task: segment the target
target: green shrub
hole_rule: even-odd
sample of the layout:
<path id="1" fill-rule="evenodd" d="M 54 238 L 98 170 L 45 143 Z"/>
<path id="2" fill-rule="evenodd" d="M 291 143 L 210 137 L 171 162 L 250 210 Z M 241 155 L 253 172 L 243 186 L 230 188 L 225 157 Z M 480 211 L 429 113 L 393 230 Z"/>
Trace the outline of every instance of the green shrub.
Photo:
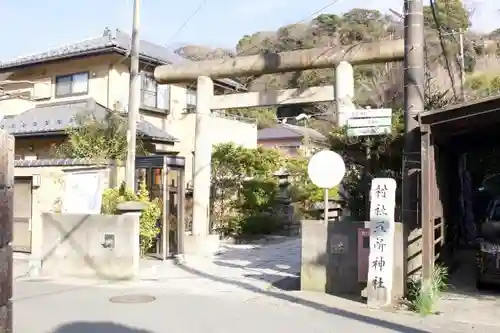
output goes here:
<path id="1" fill-rule="evenodd" d="M 436 313 L 436 306 L 441 294 L 447 287 L 448 274 L 445 267 L 437 265 L 434 269 L 430 280 L 425 282 L 421 279 L 413 279 L 408 282 L 407 291 L 408 289 L 407 299 L 410 310 L 417 312 L 425 316 L 431 314 Z"/>
<path id="2" fill-rule="evenodd" d="M 159 230 L 157 222 L 161 215 L 161 205 L 158 199 L 150 200 L 148 191 L 145 182 L 141 182 L 137 193 L 135 193 L 131 190 L 126 188 L 124 183 L 120 187 L 106 189 L 103 194 L 101 210 L 103 214 L 117 214 L 117 204 L 128 201 L 138 201 L 146 204 L 146 208 L 142 212 L 140 218 L 140 251 L 143 256 L 152 245 L 158 234 Z"/>
<path id="3" fill-rule="evenodd" d="M 240 235 L 267 235 L 271 234 L 275 232 L 279 229 L 280 225 L 279 218 L 275 216 L 271 213 L 262 212 L 252 216 L 247 216 L 240 220 L 239 229 Z"/>

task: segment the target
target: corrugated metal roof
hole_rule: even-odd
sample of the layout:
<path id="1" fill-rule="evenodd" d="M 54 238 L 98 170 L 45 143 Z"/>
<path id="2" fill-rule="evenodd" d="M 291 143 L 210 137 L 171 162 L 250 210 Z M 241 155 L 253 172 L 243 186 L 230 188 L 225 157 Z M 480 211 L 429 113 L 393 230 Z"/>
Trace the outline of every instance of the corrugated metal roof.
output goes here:
<path id="1" fill-rule="evenodd" d="M 111 111 L 91 98 L 88 99 L 65 102 L 60 102 L 40 105 L 13 117 L 3 118 L 0 122 L 0 128 L 15 136 L 38 135 L 65 131 L 68 127 L 77 126 L 76 117 L 88 115 L 96 118 L 94 119 L 104 119 L 107 113 Z M 138 134 L 150 138 L 167 142 L 175 142 L 179 140 L 148 122 L 143 120 L 137 123 Z"/>
<path id="2" fill-rule="evenodd" d="M 305 137 L 307 135 L 311 140 L 318 141 L 326 141 L 326 137 L 324 135 L 313 129 L 289 124 L 280 124 L 274 127 L 262 129 L 258 131 L 258 140 L 268 140 L 291 139 L 297 139 Z"/>
<path id="3" fill-rule="evenodd" d="M 102 52 L 108 50 L 126 53 L 130 50 L 131 42 L 131 36 L 117 29 L 115 32 L 108 30 L 101 36 L 88 39 L 82 41 L 51 49 L 45 52 L 25 56 L 5 61 L 0 61 L 0 70 L 5 70 L 16 67 L 36 64 L 48 61 L 70 58 L 87 54 Z M 184 58 L 164 47 L 141 39 L 139 47 L 141 57 L 150 59 L 161 64 L 177 64 L 183 62 L 190 62 L 190 60 Z M 218 81 L 239 89 L 244 89 L 243 85 L 238 82 L 231 79 L 219 79 Z"/>

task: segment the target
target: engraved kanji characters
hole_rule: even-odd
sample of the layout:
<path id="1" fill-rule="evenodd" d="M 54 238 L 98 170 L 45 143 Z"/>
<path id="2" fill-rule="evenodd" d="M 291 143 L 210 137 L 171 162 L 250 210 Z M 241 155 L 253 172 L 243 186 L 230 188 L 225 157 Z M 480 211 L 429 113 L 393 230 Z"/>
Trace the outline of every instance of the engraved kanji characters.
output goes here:
<path id="1" fill-rule="evenodd" d="M 383 256 L 379 256 L 375 258 L 376 259 L 372 261 L 372 266 L 373 268 L 378 270 L 381 271 L 383 270 L 386 264 L 386 261 Z"/>
<path id="2" fill-rule="evenodd" d="M 382 184 L 378 184 L 376 188 L 374 189 L 375 195 L 377 199 L 386 199 L 388 194 L 388 189 L 386 184 L 380 185 Z"/>
<path id="3" fill-rule="evenodd" d="M 372 283 L 372 287 L 375 289 L 385 288 L 384 282 L 382 277 L 378 276 L 377 276 L 373 278 Z"/>
<path id="4" fill-rule="evenodd" d="M 388 212 L 387 209 L 384 204 L 382 204 L 378 203 L 375 208 L 374 211 L 374 212 L 377 217 L 388 216 Z"/>
<path id="5" fill-rule="evenodd" d="M 377 237 L 375 241 L 374 248 L 382 253 L 383 253 L 385 248 L 387 245 L 385 239 L 382 237 Z"/>

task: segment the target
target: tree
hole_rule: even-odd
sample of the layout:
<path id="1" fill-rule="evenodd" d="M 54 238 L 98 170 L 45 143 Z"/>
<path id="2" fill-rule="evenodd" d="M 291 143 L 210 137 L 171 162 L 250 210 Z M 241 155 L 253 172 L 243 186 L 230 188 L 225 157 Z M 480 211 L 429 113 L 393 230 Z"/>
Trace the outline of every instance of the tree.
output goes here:
<path id="1" fill-rule="evenodd" d="M 261 216 L 273 207 L 277 191 L 277 184 L 274 175 L 282 163 L 282 157 L 279 152 L 261 147 L 253 149 L 239 146 L 232 143 L 225 143 L 214 146 L 212 154 L 212 195 L 211 200 L 212 222 L 220 233 L 227 235 L 239 235 L 243 233 L 255 233 L 262 232 L 263 225 L 270 224 L 275 225 L 268 215 Z M 252 230 L 246 229 L 249 222 Z M 260 216 L 261 220 L 255 218 Z"/>
<path id="2" fill-rule="evenodd" d="M 466 86 L 472 91 L 474 96 L 483 97 L 491 96 L 500 94 L 500 74 L 493 74 L 487 73 L 489 74 L 475 74 L 468 77 L 466 81 Z"/>
<path id="3" fill-rule="evenodd" d="M 251 108 L 245 108 L 229 109 L 225 111 L 228 114 L 254 119 L 257 123 L 258 129 L 266 128 L 274 126 L 277 122 L 277 116 L 276 112 L 277 112 L 275 108 L 267 107 L 255 107 Z"/>
<path id="4" fill-rule="evenodd" d="M 436 17 L 438 22 L 437 23 L 434 17 L 431 6 L 424 6 L 424 23 L 426 27 L 434 30 L 438 30 L 438 23 L 441 31 L 450 33 L 451 32 L 457 32 L 461 29 L 465 30 L 469 28 L 471 24 L 469 17 L 469 13 L 463 2 L 460 0 L 434 0 Z"/>
<path id="5" fill-rule="evenodd" d="M 121 114 L 112 110 L 102 120 L 98 119 L 93 114 L 81 114 L 75 120 L 74 124 L 66 129 L 67 140 L 63 143 L 55 147 L 53 153 L 56 157 L 63 158 L 98 159 L 102 159 L 122 161 L 126 159 L 127 151 L 127 136 L 128 124 L 126 118 Z M 137 150 L 140 155 L 146 153 L 143 146 L 142 140 L 138 137 L 137 144 Z"/>
<path id="6" fill-rule="evenodd" d="M 291 199 L 298 214 L 302 216 L 310 216 L 311 210 L 314 204 L 319 202 L 323 202 L 325 193 L 324 189 L 318 187 L 311 182 L 307 173 L 309 159 L 303 156 L 298 156 L 296 157 L 289 157 L 287 158 L 285 167 L 290 176 L 289 175 L 291 181 L 290 188 Z M 338 198 L 338 188 L 333 188 L 329 190 L 329 198 L 334 199 Z"/>

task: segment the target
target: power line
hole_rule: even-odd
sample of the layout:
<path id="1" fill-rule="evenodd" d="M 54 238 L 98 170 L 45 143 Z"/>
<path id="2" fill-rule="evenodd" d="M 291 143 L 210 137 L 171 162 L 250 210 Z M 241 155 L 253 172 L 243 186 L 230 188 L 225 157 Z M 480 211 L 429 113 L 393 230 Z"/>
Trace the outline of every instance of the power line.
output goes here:
<path id="1" fill-rule="evenodd" d="M 331 2 L 316 10 L 315 11 L 299 21 L 295 22 L 294 25 L 300 24 L 301 23 L 307 20 L 310 20 L 311 17 L 313 17 L 326 9 L 327 9 L 341 1 L 342 0 L 333 0 Z M 252 45 L 251 47 L 240 52 L 238 53 L 242 54 L 246 53 L 252 50 L 257 47 L 259 46 L 255 45 Z M 220 63 L 222 64 L 226 61 L 231 59 L 224 59 L 224 61 Z M 319 55 L 322 56 L 323 54 Z"/>
<path id="2" fill-rule="evenodd" d="M 208 0 L 202 0 L 195 9 L 179 27 L 176 31 L 167 41 L 164 45 L 166 48 L 172 41 L 172 40 L 178 36 L 191 21 L 201 10 L 206 4 L 207 4 Z M 150 61 L 144 66 L 147 67 L 153 62 Z"/>
<path id="3" fill-rule="evenodd" d="M 176 37 L 177 37 L 190 22 L 206 4 L 207 4 L 208 0 L 202 0 L 197 7 L 185 21 L 178 29 L 169 39 L 165 44 L 167 45 Z"/>
<path id="4" fill-rule="evenodd" d="M 194 17 L 202 8 L 208 0 L 203 0 L 195 10 L 173 35 L 173 36 L 169 38 L 167 42 L 162 45 L 168 48 L 168 46 L 172 41 L 189 23 Z M 310 18 L 331 7 L 336 4 L 343 0 L 334 0 L 316 10 L 307 16 L 300 20 L 292 24 L 299 24 L 310 19 Z M 255 49 L 259 45 L 252 45 L 252 46 L 238 53 L 245 53 Z M 227 59 L 222 59 L 221 65 L 226 61 L 233 59 L 231 58 Z M 146 66 L 152 63 L 150 62 Z"/>

